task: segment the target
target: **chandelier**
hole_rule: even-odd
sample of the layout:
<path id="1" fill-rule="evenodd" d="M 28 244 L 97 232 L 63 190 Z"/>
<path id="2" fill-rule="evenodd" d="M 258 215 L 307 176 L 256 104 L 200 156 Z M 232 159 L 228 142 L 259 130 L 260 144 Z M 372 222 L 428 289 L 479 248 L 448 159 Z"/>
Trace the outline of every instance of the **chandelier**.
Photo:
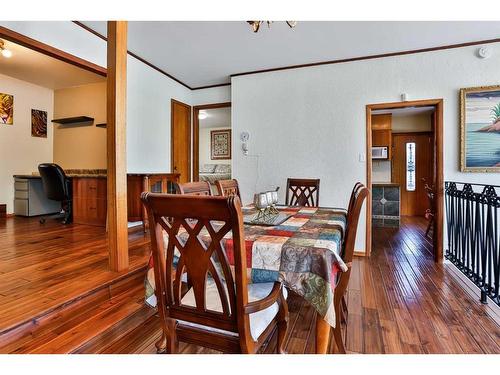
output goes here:
<path id="1" fill-rule="evenodd" d="M 266 22 L 269 29 L 270 27 L 270 26 L 273 21 L 247 21 L 248 25 L 249 23 L 256 34 L 259 30 L 261 24 L 265 22 L 265 24 Z M 294 28 L 296 26 L 297 22 L 298 21 L 285 21 L 290 28 Z"/>

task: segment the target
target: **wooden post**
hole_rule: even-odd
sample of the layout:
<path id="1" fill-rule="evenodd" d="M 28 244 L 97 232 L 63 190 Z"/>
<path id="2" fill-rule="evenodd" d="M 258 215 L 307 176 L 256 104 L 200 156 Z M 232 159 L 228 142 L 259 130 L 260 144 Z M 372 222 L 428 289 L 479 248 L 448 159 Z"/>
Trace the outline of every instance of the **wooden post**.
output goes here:
<path id="1" fill-rule="evenodd" d="M 110 267 L 112 271 L 121 271 L 127 269 L 129 265 L 128 248 L 127 203 L 126 147 L 126 87 L 127 79 L 126 75 L 127 61 L 127 21 L 108 21 L 107 62 L 107 209 L 109 229 L 108 234 L 109 258 Z"/>

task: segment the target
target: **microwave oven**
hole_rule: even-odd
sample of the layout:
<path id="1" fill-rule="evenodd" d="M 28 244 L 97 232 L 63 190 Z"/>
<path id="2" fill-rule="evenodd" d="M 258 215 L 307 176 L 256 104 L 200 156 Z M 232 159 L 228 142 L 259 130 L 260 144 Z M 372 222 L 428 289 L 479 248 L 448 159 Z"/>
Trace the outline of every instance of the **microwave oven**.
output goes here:
<path id="1" fill-rule="evenodd" d="M 388 147 L 386 146 L 374 146 L 376 147 L 372 147 L 372 159 L 388 159 Z"/>

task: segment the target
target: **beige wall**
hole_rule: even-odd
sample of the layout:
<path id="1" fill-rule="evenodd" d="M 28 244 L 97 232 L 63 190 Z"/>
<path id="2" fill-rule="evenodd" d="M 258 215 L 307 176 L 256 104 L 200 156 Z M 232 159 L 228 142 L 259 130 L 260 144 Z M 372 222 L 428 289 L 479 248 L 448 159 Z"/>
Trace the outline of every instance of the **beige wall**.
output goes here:
<path id="1" fill-rule="evenodd" d="M 91 84 L 76 87 L 54 90 L 54 118 L 61 118 L 79 116 L 88 116 L 94 118 L 94 124 L 82 126 L 54 124 L 54 150 L 53 154 L 54 162 L 66 169 L 106 169 L 106 128 L 96 128 L 95 124 L 106 123 L 106 81 L 101 83 Z"/>
<path id="2" fill-rule="evenodd" d="M 14 96 L 14 116 L 12 125 L 0 124 L 0 203 L 7 204 L 7 213 L 13 213 L 14 191 L 13 174 L 30 174 L 36 171 L 39 163 L 52 162 L 53 157 L 52 150 L 53 131 L 51 121 L 53 114 L 53 90 L 0 74 L 0 92 Z M 47 111 L 47 138 L 31 137 L 31 109 L 35 109 Z"/>
<path id="3" fill-rule="evenodd" d="M 431 118 L 431 114 L 427 113 L 422 113 L 424 114 L 419 114 L 399 116 L 393 115 L 392 118 L 392 133 L 411 132 L 423 132 L 432 130 Z"/>

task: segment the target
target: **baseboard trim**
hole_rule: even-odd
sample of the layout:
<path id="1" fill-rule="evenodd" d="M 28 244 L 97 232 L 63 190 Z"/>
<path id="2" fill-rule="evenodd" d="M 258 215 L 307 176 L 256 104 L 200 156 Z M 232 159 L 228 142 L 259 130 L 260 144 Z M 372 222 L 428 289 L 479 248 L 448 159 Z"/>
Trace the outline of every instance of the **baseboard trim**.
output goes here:
<path id="1" fill-rule="evenodd" d="M 449 272 L 449 273 L 458 283 L 467 294 L 476 299 L 478 304 L 480 304 L 480 289 L 470 280 L 451 262 L 445 259 L 443 264 Z M 494 320 L 500 328 L 500 306 L 497 305 L 488 298 L 488 305 L 482 305 L 486 314 Z"/>

